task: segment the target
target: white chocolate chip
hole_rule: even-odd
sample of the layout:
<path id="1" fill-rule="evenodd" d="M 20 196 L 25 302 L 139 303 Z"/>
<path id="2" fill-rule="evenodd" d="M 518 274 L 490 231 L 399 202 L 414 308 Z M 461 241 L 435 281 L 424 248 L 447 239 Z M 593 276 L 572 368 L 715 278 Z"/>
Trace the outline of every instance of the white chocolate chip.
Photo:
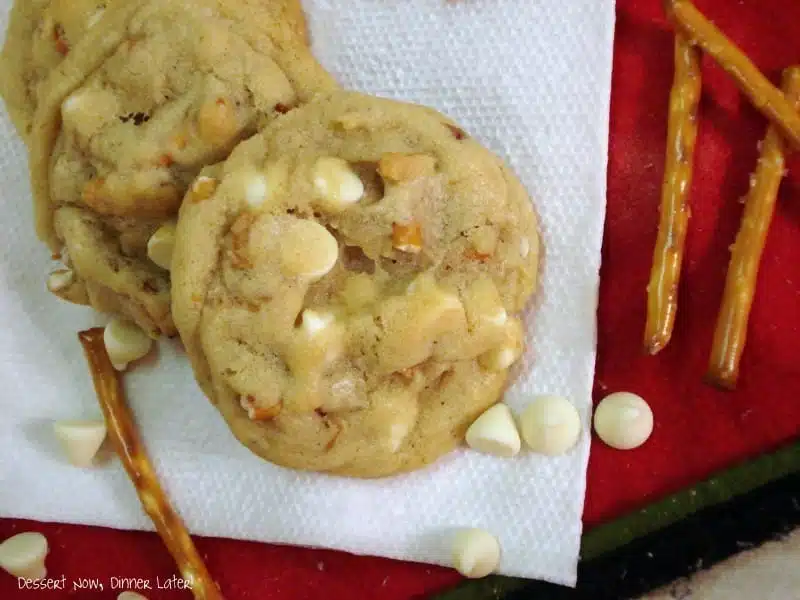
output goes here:
<path id="1" fill-rule="evenodd" d="M 485 530 L 475 528 L 471 528 L 457 532 L 453 544 L 453 566 L 464 576 L 468 578 L 482 578 L 492 573 L 498 568 L 500 561 L 500 546 L 497 538 Z"/>
<path id="2" fill-rule="evenodd" d="M 112 92 L 104 89 L 87 89 L 81 91 L 77 91 L 66 98 L 61 105 L 62 122 L 65 130 L 72 131 L 78 134 L 81 138 L 86 139 L 90 138 L 108 122 L 115 119 L 118 112 L 118 100 Z"/>
<path id="3" fill-rule="evenodd" d="M 389 443 L 390 449 L 394 454 L 398 451 L 408 436 L 410 432 L 412 424 L 407 422 L 399 422 L 391 425 L 389 439 L 390 437 Z"/>
<path id="4" fill-rule="evenodd" d="M 334 322 L 335 317 L 332 313 L 316 311 L 315 310 L 307 309 L 302 312 L 301 327 L 308 337 L 312 337 L 330 326 Z"/>
<path id="5" fill-rule="evenodd" d="M 527 258 L 530 252 L 530 242 L 527 237 L 523 237 L 520 241 L 520 254 L 522 258 Z"/>
<path id="6" fill-rule="evenodd" d="M 500 327 L 504 326 L 508 320 L 508 315 L 505 309 L 500 307 L 494 312 L 483 316 L 483 319 L 488 323 L 495 326 Z"/>
<path id="7" fill-rule="evenodd" d="M 104 9 L 101 8 L 94 12 L 89 18 L 87 22 L 87 28 L 90 29 L 98 23 L 102 17 L 104 13 Z"/>
<path id="8" fill-rule="evenodd" d="M 54 422 L 54 432 L 71 464 L 78 467 L 85 468 L 91 466 L 94 458 L 102 444 L 107 434 L 106 424 L 102 421 L 74 420 Z"/>
<path id="9" fill-rule="evenodd" d="M 63 270 L 58 270 L 53 272 L 48 276 L 47 285 L 48 290 L 53 293 L 59 292 L 71 286 L 75 280 L 74 272 L 68 268 Z"/>
<path id="10" fill-rule="evenodd" d="M 337 239 L 322 225 L 312 220 L 296 219 L 282 232 L 279 246 L 283 270 L 287 275 L 299 277 L 313 281 L 320 279 L 332 270 L 338 261 L 339 249 Z"/>
<path id="11" fill-rule="evenodd" d="M 318 195 L 330 208 L 343 209 L 361 200 L 365 192 L 365 188 L 361 179 L 351 168 L 347 162 L 339 158 L 331 157 L 319 158 L 314 166 L 313 179 L 314 187 Z"/>
<path id="12" fill-rule="evenodd" d="M 507 405 L 500 403 L 492 407 L 482 414 L 468 429 L 466 435 L 466 442 L 471 448 L 484 453 L 507 458 L 513 457 L 520 451 L 521 443 L 520 436 L 511 411 Z"/>
<path id="13" fill-rule="evenodd" d="M 62 103 L 62 113 L 65 117 L 76 111 L 80 109 L 82 103 L 80 95 L 74 94 L 67 97 Z"/>
<path id="14" fill-rule="evenodd" d="M 0 567 L 15 577 L 26 579 L 42 579 L 46 577 L 45 559 L 49 551 L 47 539 L 41 534 L 37 532 L 26 532 L 14 536 L 4 541 L 0 546 Z"/>
<path id="15" fill-rule="evenodd" d="M 138 593 L 129 591 L 125 591 L 118 595 L 117 600 L 148 600 L 146 597 Z"/>
<path id="16" fill-rule="evenodd" d="M 520 424 L 523 439 L 530 448 L 535 452 L 550 456 L 560 455 L 570 450 L 577 442 L 581 433 L 581 424 L 579 415 L 575 407 L 565 398 L 558 396 L 541 396 L 533 401 L 521 415 Z"/>
<path id="17" fill-rule="evenodd" d="M 652 433 L 654 424 L 652 410 L 645 400 L 636 394 L 625 392 L 618 392 L 609 395 L 601 401 L 595 409 L 594 418 L 594 428 L 601 440 L 613 448 L 623 450 L 634 449 L 645 443 Z"/>
<path id="18" fill-rule="evenodd" d="M 175 243 L 176 226 L 175 223 L 167 223 L 160 227 L 150 238 L 147 245 L 147 254 L 151 261 L 160 267 L 166 270 L 170 270 Z"/>
<path id="19" fill-rule="evenodd" d="M 509 368 L 518 360 L 521 355 L 520 351 L 516 348 L 511 346 L 504 346 L 488 351 L 479 357 L 479 362 L 485 369 L 497 372 L 505 370 Z"/>
<path id="20" fill-rule="evenodd" d="M 245 189 L 245 200 L 248 206 L 252 209 L 256 209 L 262 206 L 268 198 L 269 190 L 268 179 L 263 175 L 255 175 L 248 182 Z"/>
<path id="21" fill-rule="evenodd" d="M 142 358 L 148 354 L 152 348 L 153 340 L 141 329 L 131 322 L 116 318 L 111 320 L 104 330 L 104 343 L 111 362 L 117 370 L 124 370 L 129 363 Z"/>

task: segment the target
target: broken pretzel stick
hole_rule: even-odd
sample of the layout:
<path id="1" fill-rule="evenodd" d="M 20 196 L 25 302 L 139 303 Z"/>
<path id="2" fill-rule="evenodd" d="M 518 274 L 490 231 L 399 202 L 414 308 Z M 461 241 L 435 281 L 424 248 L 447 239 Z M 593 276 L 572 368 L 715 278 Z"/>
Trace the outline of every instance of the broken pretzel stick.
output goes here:
<path id="1" fill-rule="evenodd" d="M 131 413 L 126 403 L 120 375 L 113 366 L 106 352 L 103 338 L 104 328 L 95 328 L 78 334 L 89 364 L 96 392 L 106 423 L 109 437 L 123 465 L 134 485 L 142 506 L 155 525 L 158 532 L 177 564 L 183 578 L 191 588 L 196 600 L 222 600 L 222 595 L 199 555 L 181 519 L 169 503 L 153 469 L 138 433 Z"/>
<path id="2" fill-rule="evenodd" d="M 714 385 L 726 389 L 735 389 L 739 373 L 739 364 L 746 341 L 748 321 L 754 295 L 760 262 L 773 214 L 780 185 L 785 173 L 784 143 L 775 126 L 771 124 L 761 145 L 761 152 L 756 169 L 751 179 L 751 186 L 745 201 L 745 206 L 740 228 L 733 246 L 720 310 L 714 335 L 707 380 Z M 796 109 L 800 109 L 800 67 L 790 67 L 783 75 L 783 90 Z"/>
<path id="3" fill-rule="evenodd" d="M 770 82 L 738 47 L 731 41 L 688 0 L 664 0 L 666 14 L 674 23 L 678 30 L 713 58 L 735 81 L 743 93 L 747 95 L 753 105 L 778 127 L 794 149 L 800 149 L 800 115 L 781 91 Z"/>
<path id="4" fill-rule="evenodd" d="M 644 338 L 645 351 L 654 355 L 665 347 L 671 338 L 677 307 L 677 297 L 690 211 L 688 200 L 692 176 L 694 150 L 697 132 L 697 113 L 701 92 L 700 52 L 679 33 L 675 36 L 674 51 L 675 74 L 670 95 L 665 169 L 660 209 L 660 218 L 651 274 L 648 286 L 647 316 Z"/>

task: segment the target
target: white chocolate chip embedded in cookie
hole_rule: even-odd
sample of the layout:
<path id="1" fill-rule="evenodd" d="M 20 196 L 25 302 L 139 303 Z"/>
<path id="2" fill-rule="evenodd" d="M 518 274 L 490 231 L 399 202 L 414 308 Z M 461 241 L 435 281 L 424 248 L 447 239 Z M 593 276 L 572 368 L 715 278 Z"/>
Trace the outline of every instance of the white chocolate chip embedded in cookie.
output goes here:
<path id="1" fill-rule="evenodd" d="M 500 559 L 500 546 L 496 537 L 484 530 L 475 528 L 459 531 L 456 535 L 453 542 L 453 566 L 460 574 L 468 578 L 480 578 L 488 576 L 499 567 Z"/>
<path id="2" fill-rule="evenodd" d="M 102 89 L 92 89 L 73 93 L 63 101 L 61 110 L 63 126 L 66 131 L 73 132 L 83 139 L 87 140 L 100 130 L 108 123 L 114 119 L 118 111 L 118 103 L 116 97 L 111 93 Z"/>
<path id="3" fill-rule="evenodd" d="M 56 294 L 70 287 L 74 283 L 75 279 L 74 272 L 70 269 L 61 269 L 53 272 L 48 276 L 47 283 L 47 287 L 50 292 Z"/>
<path id="4" fill-rule="evenodd" d="M 520 247 L 519 249 L 521 258 L 527 258 L 530 253 L 531 248 L 529 239 L 526 237 L 520 238 Z"/>
<path id="5" fill-rule="evenodd" d="M 174 249 L 175 237 L 175 230 L 176 226 L 174 222 L 169 222 L 160 227 L 149 239 L 147 245 L 147 254 L 151 261 L 160 267 L 166 270 L 170 270 L 172 255 Z"/>
<path id="6" fill-rule="evenodd" d="M 226 98 L 215 98 L 203 104 L 197 116 L 197 128 L 201 139 L 210 144 L 217 146 L 225 145 L 238 134 L 241 128 L 241 124 L 232 101 Z"/>
<path id="7" fill-rule="evenodd" d="M 24 532 L 5 540 L 0 546 L 0 567 L 13 576 L 20 578 L 40 580 L 46 578 L 46 571 L 45 560 L 49 550 L 47 539 L 39 532 Z"/>
<path id="8" fill-rule="evenodd" d="M 297 277 L 313 281 L 320 279 L 330 272 L 337 263 L 339 254 L 339 247 L 336 238 L 322 225 L 314 221 L 302 219 L 292 219 L 280 233 L 279 249 L 282 269 L 285 274 L 290 277 Z"/>
<path id="9" fill-rule="evenodd" d="M 519 453 L 521 444 L 520 436 L 511 411 L 507 405 L 501 403 L 494 406 L 481 415 L 470 427 L 467 431 L 465 439 L 469 447 L 483 453 L 509 458 Z"/>
<path id="10" fill-rule="evenodd" d="M 146 356 L 152 348 L 153 340 L 141 329 L 129 321 L 115 318 L 111 320 L 104 330 L 104 341 L 107 352 L 112 363 L 117 370 L 125 370 L 129 364 Z"/>
<path id="11" fill-rule="evenodd" d="M 335 321 L 335 317 L 332 313 L 326 312 L 322 312 L 309 309 L 303 311 L 301 318 L 301 327 L 305 335 L 309 337 L 313 337 L 329 327 Z"/>
<path id="12" fill-rule="evenodd" d="M 565 453 L 575 446 L 581 434 L 581 426 L 579 414 L 573 405 L 565 398 L 558 396 L 541 396 L 533 401 L 521 415 L 520 422 L 522 436 L 528 446 L 535 452 L 551 456 L 559 455 Z"/>
<path id="13" fill-rule="evenodd" d="M 364 183 L 347 162 L 341 159 L 332 157 L 322 157 L 316 161 L 313 172 L 313 180 L 314 188 L 319 198 L 328 209 L 335 210 L 342 210 L 360 201 L 364 195 L 365 191 Z"/>
<path id="14" fill-rule="evenodd" d="M 73 420 L 54 422 L 54 434 L 59 441 L 70 463 L 75 466 L 83 468 L 91 466 L 96 455 L 107 435 L 105 421 Z"/>
<path id="15" fill-rule="evenodd" d="M 269 192 L 269 187 L 267 177 L 260 174 L 252 176 L 246 185 L 245 192 L 245 201 L 249 208 L 254 209 L 260 208 L 267 200 Z"/>
<path id="16" fill-rule="evenodd" d="M 523 351 L 523 335 L 522 326 L 518 319 L 510 319 L 506 316 L 504 338 L 501 344 L 494 348 L 486 352 L 479 357 L 479 362 L 482 367 L 490 371 L 502 371 L 511 367 L 515 362 L 521 358 Z M 500 314 L 495 315 L 497 321 L 501 319 Z"/>

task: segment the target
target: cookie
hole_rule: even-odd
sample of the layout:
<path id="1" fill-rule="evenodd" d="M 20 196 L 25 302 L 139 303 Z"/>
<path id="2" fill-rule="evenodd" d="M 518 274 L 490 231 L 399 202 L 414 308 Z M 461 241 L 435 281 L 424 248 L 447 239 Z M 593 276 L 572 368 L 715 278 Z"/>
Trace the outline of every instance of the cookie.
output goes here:
<path id="1" fill-rule="evenodd" d="M 42 86 L 50 73 L 83 38 L 87 31 L 101 23 L 105 10 L 120 0 L 16 0 L 11 10 L 4 46 L 0 56 L 0 93 L 18 133 L 24 138 L 28 136 Z M 259 0 L 247 8 L 269 27 L 273 37 L 308 44 L 307 23 L 299 0 Z"/>
<path id="2" fill-rule="evenodd" d="M 429 108 L 347 92 L 335 92 L 294 110 L 239 146 L 225 163 L 205 169 L 179 213 L 172 267 L 172 314 L 202 388 L 221 413 L 237 438 L 259 456 L 286 467 L 361 477 L 377 477 L 420 468 L 458 446 L 470 422 L 500 398 L 513 363 L 522 356 L 523 330 L 520 314 L 537 286 L 539 239 L 532 202 L 520 182 L 503 163 L 448 118 Z"/>
<path id="3" fill-rule="evenodd" d="M 57 66 L 86 32 L 100 21 L 107 2 L 97 0 L 17 0 L 12 7 L 4 45 L 0 58 L 0 95 L 4 98 L 7 110 L 19 134 L 24 138 L 29 134 L 32 117 L 39 99 L 40 88 L 50 72 Z"/>
<path id="4" fill-rule="evenodd" d="M 85 49 L 82 41 L 54 72 L 45 86 L 44 101 L 37 111 L 31 143 L 31 165 L 38 232 L 54 251 L 80 243 L 68 238 L 75 229 L 56 226 L 54 216 L 62 206 L 79 207 L 93 215 L 98 228 L 92 235 L 113 244 L 114 223 L 120 220 L 167 224 L 173 219 L 190 183 L 204 166 L 223 160 L 237 144 L 309 97 L 317 85 L 322 91 L 335 86 L 306 48 L 281 26 L 246 29 L 245 14 L 268 2 L 237 3 L 208 0 L 178 1 L 145 1 L 132 9 L 126 3 L 106 10 L 103 42 L 111 51 L 96 51 L 100 44 Z M 75 276 L 91 289 L 101 289 L 119 294 L 117 305 L 126 307 L 132 299 L 127 283 L 103 278 L 109 269 L 91 269 L 76 263 L 73 267 Z M 143 327 L 169 334 L 175 333 L 162 314 L 161 287 L 155 298 L 137 305 L 159 309 L 155 313 L 122 311 Z M 116 256 L 148 261 L 147 254 L 127 252 L 118 239 Z M 111 303 L 94 301 L 98 294 L 89 294 L 90 303 L 98 309 Z M 143 283 L 138 273 L 130 272 L 125 281 Z M 139 265 L 135 269 L 149 271 L 152 265 Z M 295 65 L 286 71 L 278 62 Z M 274 8 L 265 8 L 265 20 Z M 94 65 L 83 70 L 84 60 Z M 128 261 L 117 262 L 128 269 Z M 83 41 L 93 41 L 91 33 Z"/>
<path id="5" fill-rule="evenodd" d="M 103 219 L 91 211 L 73 206 L 63 206 L 56 211 L 54 220 L 57 232 L 65 243 L 62 256 L 66 269 L 58 272 L 58 277 L 51 277 L 48 286 L 51 292 L 69 302 L 89 305 L 102 312 L 127 316 L 154 337 L 175 334 L 170 307 L 169 273 L 148 258 L 148 242 L 163 225 L 160 221 L 139 219 Z"/>

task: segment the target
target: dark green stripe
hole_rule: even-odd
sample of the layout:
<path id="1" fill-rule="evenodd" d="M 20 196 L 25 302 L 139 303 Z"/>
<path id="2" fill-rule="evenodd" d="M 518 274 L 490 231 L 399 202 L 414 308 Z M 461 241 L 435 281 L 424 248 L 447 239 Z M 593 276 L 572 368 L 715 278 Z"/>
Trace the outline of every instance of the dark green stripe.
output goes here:
<path id="1" fill-rule="evenodd" d="M 665 528 L 699 511 L 725 502 L 794 473 L 800 473 L 800 440 L 772 453 L 764 455 L 720 472 L 708 479 L 608 524 L 596 527 L 583 536 L 581 551 L 581 560 L 595 559 L 626 545 L 635 540 Z M 499 600 L 509 594 L 522 588 L 529 582 L 525 579 L 493 576 L 481 580 L 467 581 L 453 589 L 435 597 L 436 600 Z"/>

